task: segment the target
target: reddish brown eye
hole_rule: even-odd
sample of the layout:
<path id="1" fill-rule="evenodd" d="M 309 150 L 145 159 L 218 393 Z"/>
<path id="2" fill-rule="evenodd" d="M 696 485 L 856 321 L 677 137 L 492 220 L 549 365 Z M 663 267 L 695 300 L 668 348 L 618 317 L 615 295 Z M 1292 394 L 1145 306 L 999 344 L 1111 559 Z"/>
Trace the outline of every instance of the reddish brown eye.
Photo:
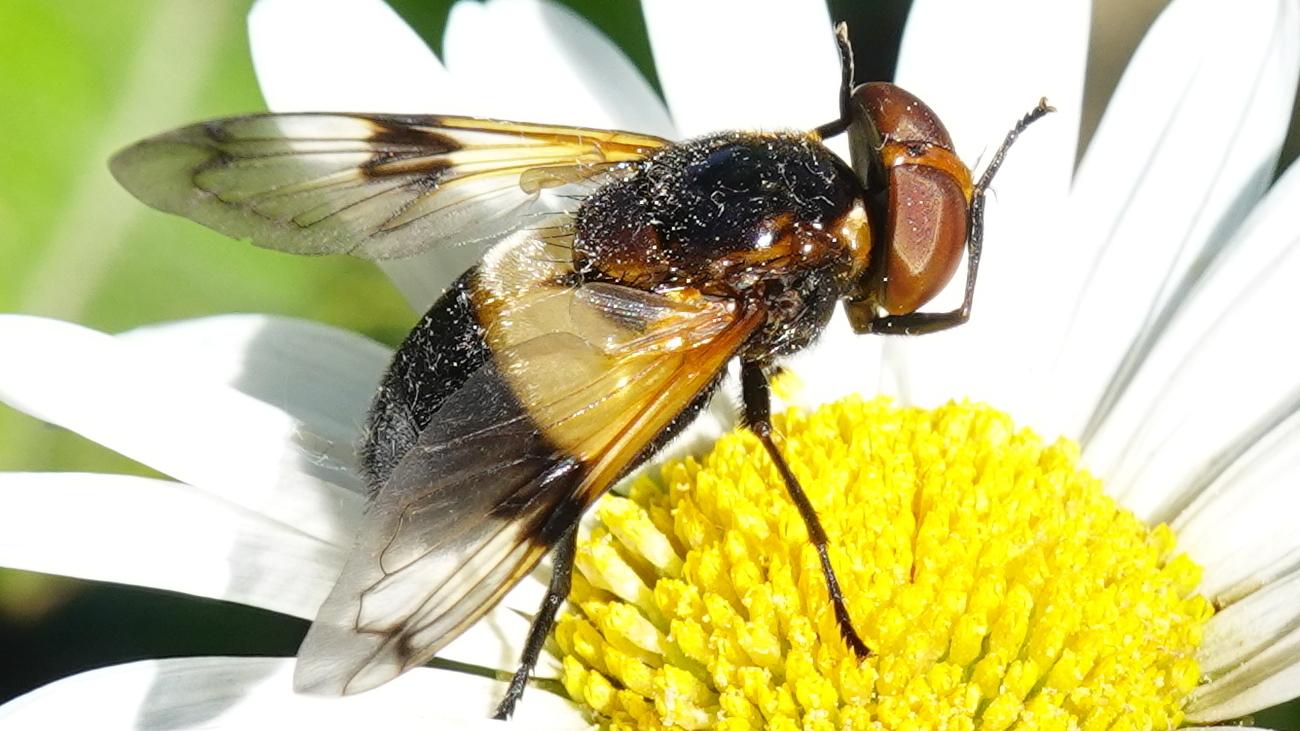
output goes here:
<path id="1" fill-rule="evenodd" d="M 967 230 L 967 202 L 958 184 L 942 170 L 922 165 L 898 165 L 889 172 L 888 248 L 881 306 L 891 314 L 906 314 L 915 311 L 935 296 L 951 279 L 963 254 Z"/>
<path id="2" fill-rule="evenodd" d="M 867 185 L 878 220 L 886 227 L 871 258 L 878 263 L 860 289 L 865 297 L 892 315 L 913 313 L 937 294 L 949 282 L 961 259 L 967 238 L 968 213 L 972 186 L 970 171 L 956 156 L 949 134 L 932 110 L 912 94 L 888 82 L 860 85 L 852 94 L 853 123 L 849 130 L 854 169 Z"/>

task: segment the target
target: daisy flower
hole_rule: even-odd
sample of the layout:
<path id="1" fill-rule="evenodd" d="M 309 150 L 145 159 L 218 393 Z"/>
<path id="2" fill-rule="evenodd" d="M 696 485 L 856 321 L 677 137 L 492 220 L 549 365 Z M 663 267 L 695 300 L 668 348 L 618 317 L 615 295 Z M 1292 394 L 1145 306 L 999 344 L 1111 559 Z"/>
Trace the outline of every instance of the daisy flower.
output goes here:
<path id="1" fill-rule="evenodd" d="M 1300 540 L 1292 524 L 1300 366 L 1282 321 L 1300 260 L 1291 208 L 1300 197 L 1300 174 L 1292 170 L 1270 185 L 1300 68 L 1297 1 L 1260 0 L 1226 13 L 1209 0 L 1174 0 L 1137 51 L 1078 167 L 1075 152 L 1089 18 L 1088 2 L 956 4 L 917 0 L 907 27 L 896 81 L 930 103 L 949 126 L 963 159 L 975 160 L 1043 93 L 1062 111 L 1019 143 L 989 205 L 986 253 L 972 322 L 953 331 L 914 339 L 854 337 L 836 320 L 817 349 L 799 358 L 790 401 L 823 409 L 787 412 L 780 423 L 793 462 L 828 525 L 856 624 L 878 652 L 864 663 L 849 662 L 825 616 L 824 585 L 807 565 L 806 538 L 747 437 L 726 435 L 703 460 L 674 460 L 597 507 L 580 548 L 573 598 L 515 720 L 527 728 L 671 724 L 686 728 L 813 727 L 1071 728 L 1200 725 L 1235 719 L 1300 695 Z M 352 446 L 389 351 L 356 335 L 315 324 L 258 316 L 227 316 L 152 327 L 113 336 L 35 317 L 0 317 L 0 399 L 103 444 L 172 478 L 164 481 L 116 475 L 6 474 L 0 478 L 0 565 L 185 592 L 310 618 L 333 583 L 364 501 Z M 812 127 L 834 117 L 838 78 L 829 20 L 820 5 L 646 3 L 646 19 L 668 108 L 609 41 L 562 7 L 534 0 L 462 2 L 454 8 L 441 61 L 380 1 L 262 0 L 249 17 L 257 70 L 271 109 L 458 113 L 638 130 L 680 138 L 724 127 Z M 540 571 L 440 655 L 443 662 L 342 701 L 291 694 L 291 659 L 183 658 L 104 668 L 60 681 L 0 707 L 0 720 L 21 728 L 74 724 L 155 728 L 321 723 L 479 728 L 505 687 L 490 671 L 511 671 L 546 579 Z M 463 263 L 424 259 L 389 265 L 394 280 L 419 311 Z M 711 441 L 728 425 L 706 417 L 698 434 Z M 843 396 L 887 394 L 892 402 Z"/>

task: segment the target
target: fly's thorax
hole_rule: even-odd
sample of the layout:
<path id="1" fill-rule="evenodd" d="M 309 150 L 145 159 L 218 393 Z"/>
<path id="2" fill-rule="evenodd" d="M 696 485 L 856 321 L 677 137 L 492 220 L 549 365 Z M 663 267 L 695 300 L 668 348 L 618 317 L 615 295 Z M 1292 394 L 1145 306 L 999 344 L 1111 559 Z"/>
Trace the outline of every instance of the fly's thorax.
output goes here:
<path id="1" fill-rule="evenodd" d="M 814 137 L 797 133 L 750 133 L 730 132 L 696 139 L 660 150 L 632 175 L 604 186 L 587 199 L 577 213 L 574 249 L 574 268 L 586 278 L 604 279 L 647 289 L 668 286 L 690 286 L 715 296 L 742 296 L 766 281 L 789 282 L 808 272 L 819 271 L 818 281 L 851 282 L 866 267 L 871 243 L 862 190 L 852 171 Z M 784 291 L 803 291 L 807 286 L 779 286 Z"/>
<path id="2" fill-rule="evenodd" d="M 766 307 L 767 316 L 762 327 L 750 337 L 741 355 L 745 359 L 766 363 L 777 357 L 787 355 L 806 348 L 818 338 L 826 326 L 843 291 L 836 272 L 827 268 L 801 271 L 779 278 L 768 279 L 760 284 L 763 290 L 760 296 Z"/>

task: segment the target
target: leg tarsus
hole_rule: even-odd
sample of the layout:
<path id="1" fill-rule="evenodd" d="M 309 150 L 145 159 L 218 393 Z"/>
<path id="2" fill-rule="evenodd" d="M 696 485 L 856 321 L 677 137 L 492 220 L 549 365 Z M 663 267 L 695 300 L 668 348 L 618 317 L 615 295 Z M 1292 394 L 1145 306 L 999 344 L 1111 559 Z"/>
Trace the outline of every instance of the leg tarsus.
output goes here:
<path id="1" fill-rule="evenodd" d="M 827 545 L 823 543 L 816 546 L 820 561 L 828 588 L 828 593 L 832 598 L 832 605 L 836 616 L 837 624 L 842 637 L 858 658 L 865 659 L 871 655 L 871 650 L 858 635 L 853 627 L 851 617 L 842 599 L 843 595 L 831 564 Z"/>
<path id="2" fill-rule="evenodd" d="M 914 335 L 934 333 L 955 327 L 968 322 L 970 311 L 960 308 L 949 312 L 939 313 L 912 313 L 904 315 L 892 315 L 873 318 L 856 331 L 860 333 Z"/>

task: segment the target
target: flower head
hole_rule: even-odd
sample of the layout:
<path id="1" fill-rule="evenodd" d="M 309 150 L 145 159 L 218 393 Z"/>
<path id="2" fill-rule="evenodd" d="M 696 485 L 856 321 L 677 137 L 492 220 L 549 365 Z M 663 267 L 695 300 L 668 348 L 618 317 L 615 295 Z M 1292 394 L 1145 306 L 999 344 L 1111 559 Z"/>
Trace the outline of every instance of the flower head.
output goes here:
<path id="1" fill-rule="evenodd" d="M 604 499 L 578 553 L 578 581 L 556 632 L 567 692 L 617 728 L 1006 728 L 1018 721 L 1042 728 L 1105 726 L 1123 717 L 1136 728 L 1167 728 L 1181 723 L 1188 694 L 1201 679 L 1196 654 L 1211 605 L 1196 592 L 1201 570 L 1177 549 L 1168 525 L 1149 527 L 1103 492 L 1101 483 L 1078 466 L 1077 446 L 1064 440 L 1049 445 L 988 407 L 952 403 L 932 411 L 852 398 L 806 413 L 791 409 L 780 423 L 787 453 L 826 526 L 845 596 L 874 654 L 862 662 L 843 643 L 823 587 L 817 554 L 761 445 L 745 432 L 724 436 L 701 464 L 691 459 L 664 465 L 662 483 L 644 477 L 624 496 Z"/>

